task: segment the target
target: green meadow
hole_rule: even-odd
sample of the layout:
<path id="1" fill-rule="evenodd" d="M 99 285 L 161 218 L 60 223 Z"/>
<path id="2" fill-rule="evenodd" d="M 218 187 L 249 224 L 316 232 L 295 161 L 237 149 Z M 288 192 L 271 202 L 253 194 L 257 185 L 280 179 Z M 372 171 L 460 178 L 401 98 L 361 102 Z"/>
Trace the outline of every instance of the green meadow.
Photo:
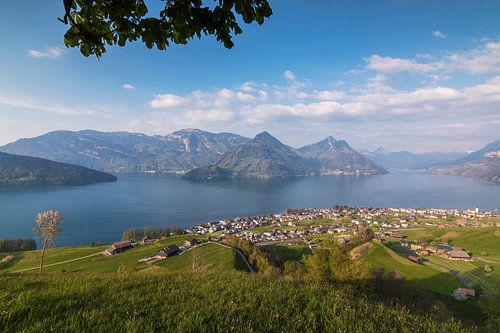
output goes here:
<path id="1" fill-rule="evenodd" d="M 0 275 L 0 324 L 5 332 L 217 332 L 387 332 L 465 332 L 472 331 L 451 320 L 444 322 L 405 308 L 388 305 L 349 291 L 328 286 L 299 284 L 253 274 L 235 272 L 223 273 L 167 273 L 145 274 L 137 271 L 107 274 L 87 273 Z"/>

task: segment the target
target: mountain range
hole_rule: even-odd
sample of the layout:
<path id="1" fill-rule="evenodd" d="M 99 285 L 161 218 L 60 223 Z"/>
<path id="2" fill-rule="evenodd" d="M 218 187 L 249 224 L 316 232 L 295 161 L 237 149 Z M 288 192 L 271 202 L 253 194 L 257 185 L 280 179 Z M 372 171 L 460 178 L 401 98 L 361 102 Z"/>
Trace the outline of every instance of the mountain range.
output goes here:
<path id="1" fill-rule="evenodd" d="M 164 136 L 150 136 L 136 133 L 120 132 L 107 133 L 88 130 L 75 132 L 69 131 L 55 131 L 33 138 L 19 140 L 1 147 L 0 151 L 17 154 L 39 157 L 61 162 L 76 164 L 107 172 L 170 172 L 183 173 L 196 168 L 205 167 L 191 174 L 216 173 L 220 178 L 230 169 L 232 177 L 280 177 L 320 173 L 364 174 L 380 174 L 386 171 L 354 150 L 344 140 L 337 141 L 330 137 L 317 144 L 296 149 L 283 144 L 266 132 L 259 134 L 252 140 L 239 135 L 228 133 L 212 133 L 194 129 L 183 129 Z"/>
<path id="2" fill-rule="evenodd" d="M 460 152 L 444 153 L 437 152 L 416 154 L 408 151 L 388 152 L 382 148 L 372 151 L 363 150 L 359 153 L 343 140 L 337 140 L 330 136 L 319 142 L 299 148 L 293 148 L 282 143 L 265 131 L 252 139 L 230 133 L 212 133 L 194 129 L 183 129 L 164 136 L 150 136 L 138 133 L 120 132 L 101 132 L 89 130 L 77 131 L 55 131 L 33 138 L 17 140 L 0 148 L 3 152 L 49 159 L 54 161 L 79 165 L 106 172 L 135 172 L 184 173 L 191 171 L 188 176 L 192 178 L 271 177 L 284 177 L 314 174 L 385 174 L 387 169 L 417 169 L 437 173 L 479 178 L 495 182 L 499 181 L 500 140 L 490 143 L 483 148 L 469 154 Z"/>
<path id="3" fill-rule="evenodd" d="M 0 153 L 0 187 L 11 187 L 41 185 L 69 185 L 73 186 L 80 185 L 87 185 L 95 183 L 116 181 L 118 179 L 113 175 L 93 170 L 84 167 L 62 163 L 55 162 L 48 160 L 39 158 Z"/>
<path id="4" fill-rule="evenodd" d="M 451 163 L 467 155 L 465 152 L 453 152 L 445 153 L 441 152 L 419 153 L 414 153 L 407 151 L 388 152 L 383 147 L 379 147 L 374 151 L 360 150 L 361 153 L 383 167 L 388 169 L 413 170 L 426 169 Z"/>
<path id="5" fill-rule="evenodd" d="M 236 147 L 228 153 L 216 164 L 193 169 L 186 174 L 184 178 L 193 179 L 237 178 L 249 178 L 258 177 L 263 178 L 282 177 L 301 176 L 312 175 L 319 172 L 309 165 L 306 159 L 300 156 L 291 148 L 282 143 L 267 132 L 262 132 L 249 141 Z"/>
<path id="6" fill-rule="evenodd" d="M 398 169 L 425 170 L 432 173 L 461 176 L 481 179 L 493 182 L 500 182 L 500 139 L 493 142 L 476 151 L 469 153 L 451 152 L 453 153 L 438 153 L 440 152 L 415 154 L 407 151 L 392 152 L 388 152 L 381 147 L 374 151 L 362 150 L 363 154 L 382 166 L 389 169 Z"/>
<path id="7" fill-rule="evenodd" d="M 108 133 L 88 130 L 75 132 L 69 131 L 59 131 L 51 132 L 35 138 L 21 139 L 0 148 L 3 152 L 44 158 L 60 162 L 75 164 L 107 172 L 183 172 L 199 166 L 216 163 L 229 149 L 250 140 L 239 135 L 227 133 L 220 133 L 216 134 L 194 129 L 185 129 L 163 136 L 150 136 L 138 133 L 120 132 L 112 132 Z"/>

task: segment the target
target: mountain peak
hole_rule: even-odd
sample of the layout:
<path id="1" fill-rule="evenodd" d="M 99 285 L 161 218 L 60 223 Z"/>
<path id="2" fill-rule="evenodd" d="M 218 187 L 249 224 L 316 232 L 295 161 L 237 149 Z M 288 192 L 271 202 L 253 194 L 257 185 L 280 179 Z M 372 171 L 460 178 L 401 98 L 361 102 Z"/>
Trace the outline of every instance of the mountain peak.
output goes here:
<path id="1" fill-rule="evenodd" d="M 337 142 L 337 141 L 333 136 L 330 135 L 328 136 L 323 140 L 325 141 L 335 143 L 333 142 Z"/>
<path id="2" fill-rule="evenodd" d="M 386 150 L 381 146 L 380 146 L 373 152 L 376 153 L 386 153 Z"/>
<path id="3" fill-rule="evenodd" d="M 267 143 L 280 143 L 281 145 L 281 142 L 270 134 L 269 132 L 265 131 L 263 131 L 255 136 L 253 140 L 258 142 Z"/>

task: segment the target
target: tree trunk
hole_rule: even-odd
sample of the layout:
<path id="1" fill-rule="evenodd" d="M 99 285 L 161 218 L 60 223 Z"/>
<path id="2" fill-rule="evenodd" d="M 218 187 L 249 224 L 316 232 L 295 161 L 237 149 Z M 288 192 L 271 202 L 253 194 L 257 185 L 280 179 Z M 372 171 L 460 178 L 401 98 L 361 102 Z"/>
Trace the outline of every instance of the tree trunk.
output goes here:
<path id="1" fill-rule="evenodd" d="M 42 249 L 40 263 L 39 273 L 42 273 L 43 267 L 44 257 L 46 245 L 46 240 L 44 240 L 42 244 Z"/>

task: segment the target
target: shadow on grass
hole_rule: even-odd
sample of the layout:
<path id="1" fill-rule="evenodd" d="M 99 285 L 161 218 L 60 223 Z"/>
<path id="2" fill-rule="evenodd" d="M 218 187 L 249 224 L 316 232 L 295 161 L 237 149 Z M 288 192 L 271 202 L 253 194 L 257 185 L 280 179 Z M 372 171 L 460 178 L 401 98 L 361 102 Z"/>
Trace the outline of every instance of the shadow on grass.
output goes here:
<path id="1" fill-rule="evenodd" d="M 282 265 L 284 262 L 293 260 L 296 261 L 300 261 L 304 255 L 311 253 L 310 249 L 306 246 L 302 247 L 299 246 L 293 247 L 278 245 L 268 245 L 260 247 L 262 250 L 270 254 L 279 260 Z"/>

